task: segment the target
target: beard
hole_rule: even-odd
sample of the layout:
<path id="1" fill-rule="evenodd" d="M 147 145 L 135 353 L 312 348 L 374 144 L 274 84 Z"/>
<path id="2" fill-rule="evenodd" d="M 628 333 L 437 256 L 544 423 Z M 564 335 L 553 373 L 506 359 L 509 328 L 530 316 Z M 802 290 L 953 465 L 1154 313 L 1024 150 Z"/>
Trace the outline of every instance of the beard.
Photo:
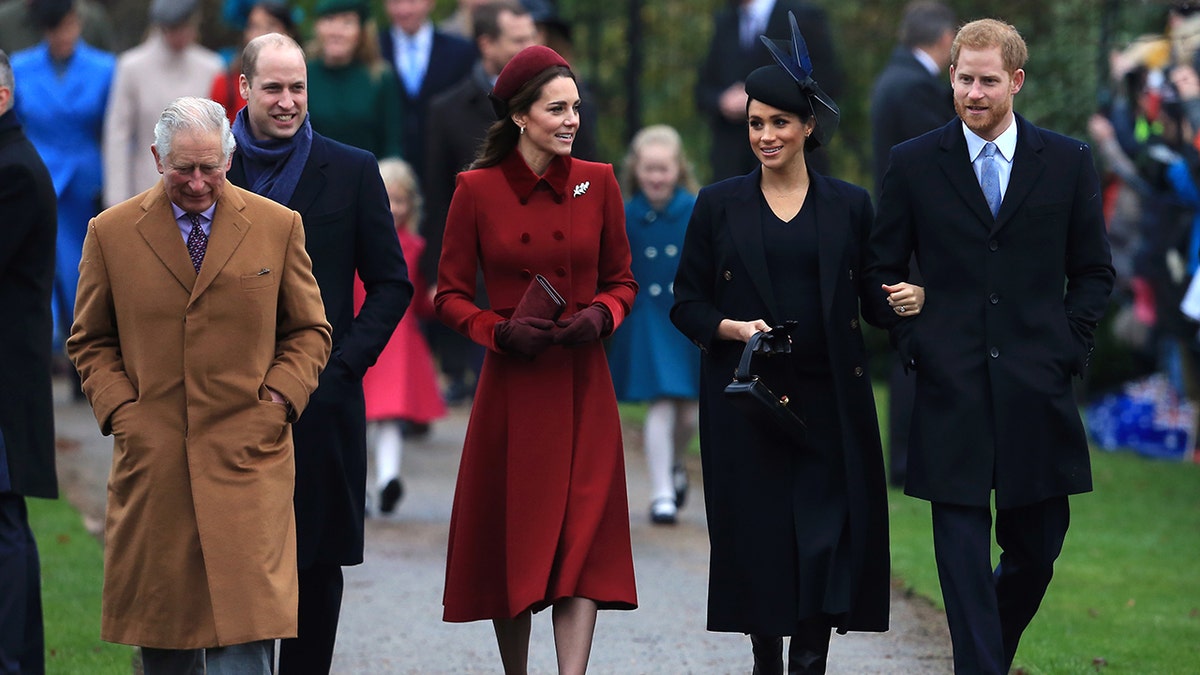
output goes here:
<path id="1" fill-rule="evenodd" d="M 969 129 L 978 135 L 985 138 L 992 136 L 991 132 L 998 129 L 1012 110 L 1011 98 L 992 103 L 984 116 L 972 115 L 968 109 L 968 103 L 965 98 L 955 97 L 954 102 L 956 112 L 960 118 Z"/>

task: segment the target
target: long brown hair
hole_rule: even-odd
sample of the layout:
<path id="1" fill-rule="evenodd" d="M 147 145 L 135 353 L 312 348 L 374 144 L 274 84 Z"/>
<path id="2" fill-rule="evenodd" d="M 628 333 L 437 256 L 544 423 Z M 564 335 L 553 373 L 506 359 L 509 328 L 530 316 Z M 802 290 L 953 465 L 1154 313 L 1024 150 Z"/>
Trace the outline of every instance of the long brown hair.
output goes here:
<path id="1" fill-rule="evenodd" d="M 562 66 L 553 66 L 542 71 L 523 84 L 507 102 L 508 113 L 489 127 L 487 135 L 474 160 L 467 170 L 496 166 L 516 147 L 520 136 L 520 129 L 512 119 L 514 114 L 527 113 L 535 102 L 540 98 L 545 85 L 558 77 L 568 77 L 575 81 L 575 75 L 569 68 Z"/>

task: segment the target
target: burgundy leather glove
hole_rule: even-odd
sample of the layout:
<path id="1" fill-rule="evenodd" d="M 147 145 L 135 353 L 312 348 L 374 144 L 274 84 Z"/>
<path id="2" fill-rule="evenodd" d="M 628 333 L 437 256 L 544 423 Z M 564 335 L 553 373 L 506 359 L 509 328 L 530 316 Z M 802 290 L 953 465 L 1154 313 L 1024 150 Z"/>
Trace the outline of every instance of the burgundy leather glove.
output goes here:
<path id="1" fill-rule="evenodd" d="M 565 345 L 578 345 L 598 340 L 608 329 L 612 324 L 612 319 L 607 307 L 597 302 L 565 319 L 558 322 L 560 329 L 555 339 L 556 344 Z"/>
<path id="2" fill-rule="evenodd" d="M 556 326 L 554 322 L 548 319 L 532 317 L 524 317 L 498 322 L 494 329 L 495 342 L 503 351 L 514 353 L 530 361 L 555 342 Z"/>

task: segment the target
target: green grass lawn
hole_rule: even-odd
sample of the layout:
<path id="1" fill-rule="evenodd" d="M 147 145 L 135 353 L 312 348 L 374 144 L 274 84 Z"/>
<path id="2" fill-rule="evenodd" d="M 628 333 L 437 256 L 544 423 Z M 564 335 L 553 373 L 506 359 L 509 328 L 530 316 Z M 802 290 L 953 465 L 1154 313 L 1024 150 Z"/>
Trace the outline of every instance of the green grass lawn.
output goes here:
<path id="1" fill-rule="evenodd" d="M 100 599 L 102 583 L 102 552 L 100 544 L 84 528 L 79 513 L 65 500 L 27 499 L 30 521 L 36 537 L 41 559 L 46 651 L 46 673 L 51 674 L 76 675 L 127 674 L 131 672 L 133 649 L 100 641 Z"/>
<path id="2" fill-rule="evenodd" d="M 1049 590 L 1039 612 L 1024 635 L 1013 666 L 1033 675 L 1107 674 L 1168 675 L 1200 672 L 1200 465 L 1155 461 L 1127 452 L 1092 451 L 1094 492 L 1071 498 L 1071 526 Z M 911 591 L 942 606 L 933 553 L 929 506 L 894 489 L 889 495 L 891 522 L 891 551 L 893 571 Z M 880 411 L 885 410 L 886 392 L 880 392 Z"/>

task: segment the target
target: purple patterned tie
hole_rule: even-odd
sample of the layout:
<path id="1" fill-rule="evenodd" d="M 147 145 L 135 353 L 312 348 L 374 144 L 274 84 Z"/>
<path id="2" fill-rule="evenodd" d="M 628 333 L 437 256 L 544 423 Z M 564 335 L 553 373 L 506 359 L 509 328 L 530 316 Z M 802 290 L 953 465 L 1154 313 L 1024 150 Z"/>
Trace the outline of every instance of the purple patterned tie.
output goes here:
<path id="1" fill-rule="evenodd" d="M 206 250 L 208 240 L 208 236 L 204 233 L 198 214 L 188 213 L 186 215 L 192 224 L 192 227 L 187 239 L 187 247 L 191 261 L 197 274 L 199 273 Z"/>

